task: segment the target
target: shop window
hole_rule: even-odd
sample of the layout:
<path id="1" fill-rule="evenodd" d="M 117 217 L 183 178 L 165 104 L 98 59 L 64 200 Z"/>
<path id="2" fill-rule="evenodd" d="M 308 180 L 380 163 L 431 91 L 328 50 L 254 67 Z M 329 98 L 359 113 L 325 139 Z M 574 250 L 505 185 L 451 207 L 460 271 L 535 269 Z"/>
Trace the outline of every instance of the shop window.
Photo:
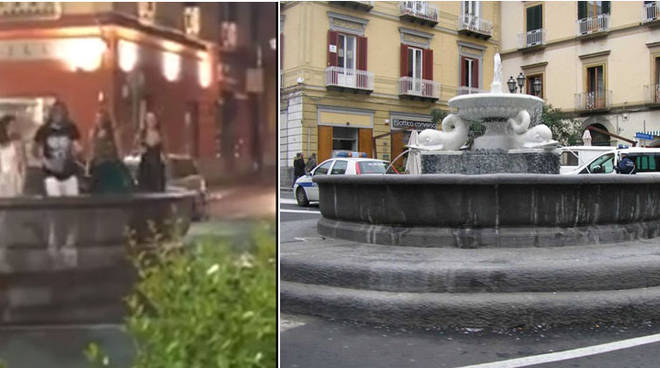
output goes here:
<path id="1" fill-rule="evenodd" d="M 354 152 L 358 150 L 358 129 L 354 128 L 342 127 L 333 127 L 332 136 L 332 144 L 333 156 L 336 151 L 349 151 Z"/>
<path id="2" fill-rule="evenodd" d="M 197 5 L 190 6 L 184 6 L 184 27 L 186 34 L 193 35 L 198 35 L 200 31 L 201 26 L 200 17 L 200 7 Z"/>

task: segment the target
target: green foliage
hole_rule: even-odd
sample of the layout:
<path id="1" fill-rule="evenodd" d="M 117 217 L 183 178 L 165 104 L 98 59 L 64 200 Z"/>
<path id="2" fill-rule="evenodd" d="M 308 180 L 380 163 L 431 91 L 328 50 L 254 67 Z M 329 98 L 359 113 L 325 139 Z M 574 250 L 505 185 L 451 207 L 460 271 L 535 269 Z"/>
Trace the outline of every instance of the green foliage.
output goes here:
<path id="1" fill-rule="evenodd" d="M 276 303 L 276 245 L 272 231 L 262 229 L 253 234 L 249 246 L 235 246 L 231 240 L 206 239 L 190 246 L 160 237 L 152 245 L 132 245 L 133 261 L 140 277 L 134 292 L 126 299 L 129 311 L 125 328 L 134 339 L 136 353 L 133 368 L 147 368 L 276 367 L 277 308 Z M 91 344 L 86 351 L 89 360 L 103 367 L 105 356 Z"/>
<path id="2" fill-rule="evenodd" d="M 436 124 L 440 123 L 449 113 L 447 111 L 439 109 L 432 109 L 431 112 L 432 122 Z"/>
<path id="3" fill-rule="evenodd" d="M 0 368 L 6 368 L 6 366 L 4 362 L 0 360 Z"/>
<path id="4" fill-rule="evenodd" d="M 551 105 L 544 105 L 541 117 L 540 122 L 548 126 L 551 130 L 553 135 L 553 139 L 557 140 L 562 146 L 577 145 L 582 143 L 581 139 L 582 131 L 582 124 L 580 121 L 569 118 L 558 108 L 555 108 Z"/>

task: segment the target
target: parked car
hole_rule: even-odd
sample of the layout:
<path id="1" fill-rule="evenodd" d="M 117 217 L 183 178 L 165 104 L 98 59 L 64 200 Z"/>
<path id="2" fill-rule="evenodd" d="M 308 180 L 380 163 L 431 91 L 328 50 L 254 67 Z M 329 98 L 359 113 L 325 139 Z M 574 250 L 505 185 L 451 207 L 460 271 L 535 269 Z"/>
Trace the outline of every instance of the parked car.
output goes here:
<path id="1" fill-rule="evenodd" d="M 326 160 L 310 171 L 310 173 L 297 179 L 293 188 L 298 206 L 308 206 L 310 202 L 319 200 L 319 194 L 318 185 L 312 181 L 314 176 L 321 175 L 358 175 L 385 174 L 389 163 L 382 160 L 368 158 L 348 157 L 339 156 Z"/>
<path id="2" fill-rule="evenodd" d="M 617 147 L 607 146 L 566 146 L 558 149 L 560 156 L 560 173 L 563 174 L 572 172 L 606 152 L 614 151 Z"/>
<path id="3" fill-rule="evenodd" d="M 197 192 L 197 196 L 194 204 L 193 213 L 193 219 L 198 220 L 205 218 L 207 215 L 207 190 L 206 181 L 200 173 L 197 163 L 194 158 L 186 155 L 179 155 L 171 154 L 167 156 L 166 167 L 166 178 L 168 187 L 181 188 Z M 138 170 L 141 156 L 133 155 L 124 158 L 124 162 L 131 173 L 137 187 Z"/>
<path id="4" fill-rule="evenodd" d="M 615 149 L 601 154 L 589 162 L 569 172 L 563 173 L 569 175 L 592 174 L 616 174 L 620 173 L 616 169 L 623 158 L 627 158 L 631 160 L 634 165 L 632 172 L 636 174 L 660 174 L 660 148 L 654 148 L 635 147 L 631 148 Z"/>

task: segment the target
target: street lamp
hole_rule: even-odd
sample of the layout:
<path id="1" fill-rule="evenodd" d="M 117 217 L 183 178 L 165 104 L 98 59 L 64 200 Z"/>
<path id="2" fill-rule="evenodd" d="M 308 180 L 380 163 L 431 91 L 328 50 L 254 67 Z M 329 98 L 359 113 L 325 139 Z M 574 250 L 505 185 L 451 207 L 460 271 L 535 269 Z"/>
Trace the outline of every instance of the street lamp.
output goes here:
<path id="1" fill-rule="evenodd" d="M 516 79 L 519 87 L 520 93 L 523 93 L 523 86 L 525 81 L 525 77 L 522 72 L 520 72 Z"/>
<path id="2" fill-rule="evenodd" d="M 541 78 L 535 78 L 534 82 L 533 83 L 533 87 L 535 94 L 535 96 L 539 96 L 541 91 L 542 83 L 540 79 Z"/>
<path id="3" fill-rule="evenodd" d="M 513 78 L 513 76 L 510 76 L 510 77 L 507 82 L 507 83 L 510 93 L 515 93 L 516 89 L 516 82 Z"/>

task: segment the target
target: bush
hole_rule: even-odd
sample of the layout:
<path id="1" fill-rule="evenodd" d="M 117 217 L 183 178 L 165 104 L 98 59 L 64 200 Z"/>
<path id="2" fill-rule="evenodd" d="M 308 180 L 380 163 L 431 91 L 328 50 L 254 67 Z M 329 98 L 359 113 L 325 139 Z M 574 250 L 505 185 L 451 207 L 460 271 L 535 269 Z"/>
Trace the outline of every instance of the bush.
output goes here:
<path id="1" fill-rule="evenodd" d="M 253 236 L 249 249 L 237 250 L 230 242 L 206 239 L 192 246 L 184 247 L 178 242 L 159 242 L 159 246 L 147 251 L 142 248 L 132 256 L 140 277 L 134 293 L 127 298 L 129 313 L 125 327 L 135 340 L 136 354 L 133 368 L 276 367 L 276 315 L 276 250 L 274 234 L 262 230 Z M 110 362 L 92 343 L 86 351 L 88 358 L 101 366 L 109 366 Z"/>

